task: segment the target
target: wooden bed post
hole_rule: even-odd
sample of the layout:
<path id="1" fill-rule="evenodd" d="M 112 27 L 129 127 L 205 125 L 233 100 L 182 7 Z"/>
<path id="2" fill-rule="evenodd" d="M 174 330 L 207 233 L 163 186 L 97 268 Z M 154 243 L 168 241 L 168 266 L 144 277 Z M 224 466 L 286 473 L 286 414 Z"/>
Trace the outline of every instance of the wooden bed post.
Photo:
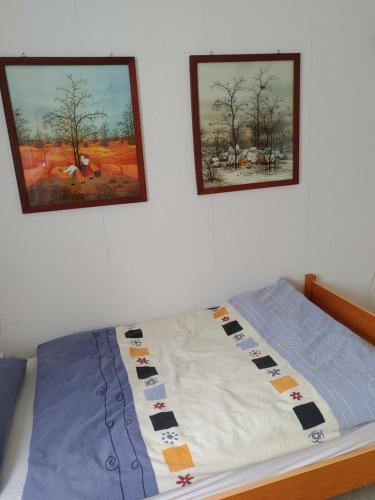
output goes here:
<path id="1" fill-rule="evenodd" d="M 306 274 L 305 277 L 305 288 L 304 292 L 307 299 L 311 300 L 312 296 L 312 285 L 316 280 L 316 275 L 314 274 Z"/>
<path id="2" fill-rule="evenodd" d="M 375 314 L 351 302 L 344 297 L 334 292 L 316 281 L 316 275 L 312 274 L 305 274 L 305 297 L 335 319 L 347 327 L 375 346 Z"/>

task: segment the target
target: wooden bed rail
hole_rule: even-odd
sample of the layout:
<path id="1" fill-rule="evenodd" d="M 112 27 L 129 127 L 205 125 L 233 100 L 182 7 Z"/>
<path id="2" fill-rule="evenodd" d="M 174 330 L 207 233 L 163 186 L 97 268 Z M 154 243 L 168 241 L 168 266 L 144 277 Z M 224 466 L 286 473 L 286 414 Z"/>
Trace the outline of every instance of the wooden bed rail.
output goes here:
<path id="1" fill-rule="evenodd" d="M 375 314 L 359 306 L 352 303 L 340 295 L 332 291 L 328 288 L 322 285 L 316 281 L 316 275 L 312 274 L 305 274 L 305 296 L 311 301 L 335 319 L 346 326 L 369 342 L 375 345 Z"/>
<path id="2" fill-rule="evenodd" d="M 375 445 L 356 450 L 328 459 L 276 476 L 242 487 L 230 490 L 224 493 L 209 496 L 206 500 L 269 500 L 273 499 L 282 500 L 326 500 L 332 497 L 370 484 L 375 481 Z"/>

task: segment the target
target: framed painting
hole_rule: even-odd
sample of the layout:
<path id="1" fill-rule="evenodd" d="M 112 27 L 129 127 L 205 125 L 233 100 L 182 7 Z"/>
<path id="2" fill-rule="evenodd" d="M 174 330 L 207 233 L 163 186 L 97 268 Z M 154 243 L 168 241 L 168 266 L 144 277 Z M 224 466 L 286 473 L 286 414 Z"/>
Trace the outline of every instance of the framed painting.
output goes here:
<path id="1" fill-rule="evenodd" d="M 300 53 L 287 54 L 235 55 L 216 55 L 190 56 L 190 68 L 193 132 L 196 175 L 198 194 L 205 194 L 295 184 L 299 183 L 299 118 L 300 96 Z"/>
<path id="2" fill-rule="evenodd" d="M 134 57 L 36 58 L 21 57 L 17 58 L 0 58 L 0 85 L 22 208 L 25 213 L 147 201 L 135 62 Z"/>

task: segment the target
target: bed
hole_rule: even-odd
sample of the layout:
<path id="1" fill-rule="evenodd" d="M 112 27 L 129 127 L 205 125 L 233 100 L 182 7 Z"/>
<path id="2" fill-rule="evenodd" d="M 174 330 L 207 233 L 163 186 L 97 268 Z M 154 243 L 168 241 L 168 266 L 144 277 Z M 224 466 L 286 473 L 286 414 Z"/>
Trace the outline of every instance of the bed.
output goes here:
<path id="1" fill-rule="evenodd" d="M 188 487 L 162 493 L 159 498 L 249 498 L 312 499 L 326 498 L 370 483 L 375 481 L 375 423 L 369 423 L 345 435 L 338 436 L 315 447 L 300 450 L 255 464 L 204 478 Z M 28 360 L 26 380 L 18 406 L 6 456 L 3 478 L 4 487 L 0 496 L 1 500 L 16 500 L 20 499 L 27 472 L 27 456 L 31 433 L 33 389 L 35 382 L 36 364 L 35 359 Z M 306 275 L 305 294 L 313 302 L 371 343 L 375 343 L 375 316 L 340 297 L 318 283 L 313 275 Z"/>

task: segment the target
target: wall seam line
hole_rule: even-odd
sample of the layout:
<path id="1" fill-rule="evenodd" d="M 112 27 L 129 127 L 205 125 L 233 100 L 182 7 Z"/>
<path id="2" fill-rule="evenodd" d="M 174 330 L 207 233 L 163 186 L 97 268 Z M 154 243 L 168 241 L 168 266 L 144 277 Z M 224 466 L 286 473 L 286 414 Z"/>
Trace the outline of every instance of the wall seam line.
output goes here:
<path id="1" fill-rule="evenodd" d="M 218 271 L 217 258 L 217 251 L 216 228 L 215 203 L 215 199 L 216 195 L 212 195 L 211 208 L 211 219 L 212 231 L 213 253 L 213 278 L 214 292 L 213 296 L 214 304 L 210 305 L 217 305 L 219 302 L 219 295 L 221 298 L 221 293 L 219 293 Z M 205 4 L 205 0 L 201 0 L 201 15 L 203 35 L 204 45 L 207 54 L 209 51 L 207 33 L 206 10 Z"/>
<path id="2" fill-rule="evenodd" d="M 108 245 L 108 238 L 107 233 L 104 216 L 104 210 L 102 206 L 100 209 L 103 228 L 104 242 L 106 258 L 108 267 L 108 271 L 110 284 L 112 296 L 112 300 L 114 317 L 114 321 L 117 325 L 118 321 L 118 314 L 117 307 L 115 290 L 113 278 L 112 267 L 109 250 Z"/>
<path id="3" fill-rule="evenodd" d="M 312 157 L 311 151 L 312 137 L 313 107 L 312 105 L 313 89 L 314 57 L 314 33 L 315 11 L 315 7 L 314 0 L 311 0 L 311 16 L 310 39 L 310 88 L 309 111 L 309 118 L 308 143 L 309 145 L 308 150 L 307 173 L 306 206 L 306 266 L 305 268 L 307 273 L 311 272 L 315 272 L 319 271 L 310 269 L 311 261 L 311 254 L 310 250 L 311 242 L 311 208 L 310 204 L 311 200 L 311 179 Z"/>

